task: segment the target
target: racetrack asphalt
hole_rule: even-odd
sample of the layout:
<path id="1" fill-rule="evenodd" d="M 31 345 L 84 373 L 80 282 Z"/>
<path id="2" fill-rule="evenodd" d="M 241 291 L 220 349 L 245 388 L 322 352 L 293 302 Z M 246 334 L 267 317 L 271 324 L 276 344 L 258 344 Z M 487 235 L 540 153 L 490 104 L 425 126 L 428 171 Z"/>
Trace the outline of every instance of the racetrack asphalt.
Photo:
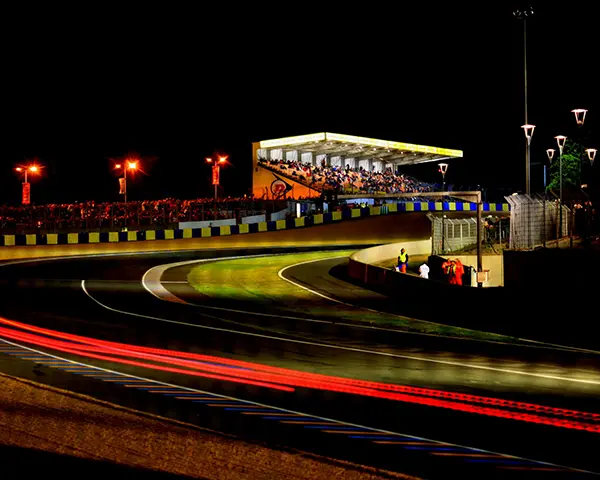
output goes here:
<path id="1" fill-rule="evenodd" d="M 0 306 L 0 316 L 59 331 L 120 342 L 186 352 L 199 352 L 229 359 L 242 359 L 273 366 L 415 386 L 422 386 L 515 399 L 598 412 L 598 385 L 545 378 L 564 375 L 598 378 L 599 365 L 596 355 L 520 347 L 366 330 L 332 323 L 292 322 L 240 313 L 254 311 L 248 303 L 236 303 L 234 298 L 224 304 L 212 301 L 209 305 L 241 311 L 207 312 L 200 307 L 163 302 L 150 296 L 139 283 L 146 270 L 159 264 L 202 258 L 202 251 L 58 261 L 8 266 L 1 269 L 8 300 Z M 327 418 L 444 441 L 590 469 L 596 466 L 589 449 L 598 441 L 595 434 L 432 407 L 344 393 L 300 388 L 292 395 L 264 388 L 233 385 L 229 382 L 187 376 L 93 360 L 86 362 L 137 374 L 143 371 L 146 377 Z M 392 442 L 366 445 L 337 434 L 335 442 L 279 425 L 266 427 L 252 417 L 232 420 L 224 413 L 198 416 L 196 408 L 173 406 L 172 399 L 148 400 L 140 393 L 123 395 L 122 389 L 66 376 L 65 387 L 92 391 L 120 401 L 138 395 L 133 401 L 137 409 L 159 409 L 164 414 L 182 417 L 271 442 L 291 443 L 305 449 L 415 474 L 427 473 L 430 478 L 447 477 L 440 464 L 464 478 L 490 478 L 489 465 L 439 462 L 446 457 L 422 457 L 417 444 L 394 449 Z M 426 356 L 442 362 L 437 363 L 349 350 L 333 350 L 327 344 L 412 356 Z M 529 377 L 505 372 L 474 369 L 454 364 L 469 362 L 494 368 L 517 367 L 542 376 Z M 197 295 L 184 284 L 173 284 L 168 287 L 183 298 L 198 301 Z M 504 470 L 509 478 L 531 478 L 535 467 L 525 466 L 523 470 Z M 136 317 L 105 309 L 82 291 L 81 279 L 92 298 L 113 309 L 145 316 Z M 261 305 L 259 311 L 278 315 L 277 305 Z M 302 344 L 270 338 L 275 332 L 278 337 L 311 342 Z M 244 253 L 238 245 L 233 250 L 220 252 L 223 256 Z M 185 268 L 168 273 L 183 279 L 187 274 Z M 302 271 L 292 270 L 293 278 L 305 282 Z M 162 323 L 151 318 L 171 319 L 179 323 Z M 190 325 L 225 329 L 230 331 L 195 328 Z M 560 478 L 575 478 L 570 471 Z M 359 245 L 356 237 L 346 245 Z M 238 332 L 262 335 L 249 337 Z M 561 472 L 551 472 L 556 479 Z"/>

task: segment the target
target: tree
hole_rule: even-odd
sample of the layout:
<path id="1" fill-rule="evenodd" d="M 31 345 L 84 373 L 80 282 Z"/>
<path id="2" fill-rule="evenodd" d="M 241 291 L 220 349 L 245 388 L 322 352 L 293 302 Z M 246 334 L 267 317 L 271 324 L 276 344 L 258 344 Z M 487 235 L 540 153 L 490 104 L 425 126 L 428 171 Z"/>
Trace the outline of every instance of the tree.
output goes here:
<path id="1" fill-rule="evenodd" d="M 579 188 L 581 181 L 581 174 L 580 170 L 581 166 L 581 156 L 582 148 L 581 144 L 567 139 L 563 150 L 562 163 L 562 177 L 563 189 L 572 188 L 574 187 Z M 560 187 L 560 159 L 557 152 L 550 166 L 550 182 L 547 189 L 558 190 Z"/>

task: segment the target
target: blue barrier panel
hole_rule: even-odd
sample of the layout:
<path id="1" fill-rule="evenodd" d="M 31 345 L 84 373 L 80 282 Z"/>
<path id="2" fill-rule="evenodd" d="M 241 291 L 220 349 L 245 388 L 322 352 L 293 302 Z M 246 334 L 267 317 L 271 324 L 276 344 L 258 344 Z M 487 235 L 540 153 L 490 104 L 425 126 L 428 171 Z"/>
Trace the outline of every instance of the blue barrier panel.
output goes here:
<path id="1" fill-rule="evenodd" d="M 489 203 L 483 203 L 482 208 L 482 210 L 488 212 L 486 211 L 490 211 L 490 207 Z"/>
<path id="2" fill-rule="evenodd" d="M 397 204 L 397 211 L 400 212 L 406 212 L 406 204 L 404 202 L 400 202 L 398 203 Z"/>
<path id="3" fill-rule="evenodd" d="M 128 240 L 128 232 L 119 231 L 118 234 L 118 241 L 121 242 L 127 242 Z"/>
<path id="4" fill-rule="evenodd" d="M 78 242 L 80 244 L 89 244 L 89 232 L 81 232 L 79 233 Z"/>
<path id="5" fill-rule="evenodd" d="M 174 239 L 183 239 L 183 230 L 181 229 L 174 229 Z"/>
<path id="6" fill-rule="evenodd" d="M 26 235 L 15 235 L 15 245 L 18 246 L 22 246 L 26 245 Z"/>
<path id="7" fill-rule="evenodd" d="M 346 208 L 342 210 L 342 217 L 344 220 L 351 219 L 352 217 L 352 213 L 351 209 Z"/>
<path id="8" fill-rule="evenodd" d="M 365 217 L 370 216 L 370 209 L 369 207 L 365 207 L 360 209 L 361 211 L 361 217 Z"/>
<path id="9" fill-rule="evenodd" d="M 305 222 L 305 226 L 307 227 L 314 226 L 314 219 L 312 215 L 311 216 L 307 216 Z"/>
<path id="10" fill-rule="evenodd" d="M 333 219 L 332 213 L 328 212 L 329 213 L 325 213 L 323 217 L 323 223 L 330 223 L 334 220 Z"/>
<path id="11" fill-rule="evenodd" d="M 200 228 L 193 228 L 192 231 L 192 238 L 201 238 L 202 236 L 202 229 Z"/>
<path id="12" fill-rule="evenodd" d="M 250 223 L 249 226 L 249 233 L 257 233 L 258 231 L 258 223 Z"/>
<path id="13" fill-rule="evenodd" d="M 268 221 L 267 224 L 267 231 L 276 231 L 277 227 L 276 221 Z"/>
<path id="14" fill-rule="evenodd" d="M 235 224 L 237 225 L 231 225 L 230 227 L 230 231 L 231 235 L 234 235 L 239 234 L 239 225 Z"/>
<path id="15" fill-rule="evenodd" d="M 211 229 L 211 237 L 219 237 L 220 235 L 220 226 L 212 226 Z"/>
<path id="16" fill-rule="evenodd" d="M 156 230 L 156 234 L 155 232 L 156 238 L 158 240 L 164 240 L 165 238 L 165 234 L 164 230 L 160 229 L 161 230 Z M 102 239 L 101 241 L 103 241 Z"/>
<path id="17" fill-rule="evenodd" d="M 445 201 L 447 202 L 442 202 L 442 210 L 444 211 L 448 211 L 450 210 L 450 206 L 449 202 Z"/>
<path id="18" fill-rule="evenodd" d="M 63 245 L 68 243 L 68 235 L 64 233 L 59 233 L 57 236 L 57 244 L 59 245 Z"/>
<path id="19" fill-rule="evenodd" d="M 428 203 L 428 207 L 429 211 L 436 211 L 436 202 L 434 201 L 429 201 Z"/>
<path id="20" fill-rule="evenodd" d="M 457 211 L 464 211 L 464 203 L 462 202 L 457 202 L 456 204 L 455 202 L 456 210 Z"/>
<path id="21" fill-rule="evenodd" d="M 296 228 L 295 221 L 295 219 L 294 218 L 290 218 L 286 220 L 286 229 L 292 229 Z"/>

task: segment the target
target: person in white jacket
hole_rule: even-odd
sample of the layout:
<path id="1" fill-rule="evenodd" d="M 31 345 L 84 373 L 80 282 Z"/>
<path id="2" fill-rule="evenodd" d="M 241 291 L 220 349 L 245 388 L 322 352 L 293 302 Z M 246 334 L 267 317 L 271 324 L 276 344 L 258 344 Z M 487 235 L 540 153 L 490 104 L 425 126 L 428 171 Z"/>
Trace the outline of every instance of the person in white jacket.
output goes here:
<path id="1" fill-rule="evenodd" d="M 423 278 L 428 279 L 429 270 L 430 270 L 427 264 L 425 263 L 419 267 L 419 269 L 420 277 Z"/>

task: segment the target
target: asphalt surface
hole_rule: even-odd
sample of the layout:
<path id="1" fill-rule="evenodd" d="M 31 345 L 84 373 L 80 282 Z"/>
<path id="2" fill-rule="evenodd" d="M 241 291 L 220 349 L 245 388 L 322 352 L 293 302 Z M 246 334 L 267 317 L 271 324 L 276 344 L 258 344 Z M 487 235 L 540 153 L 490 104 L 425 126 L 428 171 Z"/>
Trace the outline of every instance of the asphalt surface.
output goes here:
<path id="1" fill-rule="evenodd" d="M 1 267 L 3 295 L 0 316 L 44 328 L 126 344 L 150 346 L 171 351 L 192 352 L 329 375 L 497 397 L 600 413 L 599 397 L 600 359 L 596 355 L 533 347 L 520 347 L 357 328 L 335 324 L 335 304 L 323 299 L 314 299 L 331 311 L 332 322 L 319 323 L 278 318 L 284 310 L 283 305 L 242 303 L 231 299 L 224 303 L 199 298 L 186 284 L 169 284 L 171 291 L 213 309 L 163 302 L 151 296 L 139 282 L 145 272 L 155 265 L 208 257 L 214 252 L 191 252 L 42 262 Z M 303 427 L 328 419 L 529 458 L 597 471 L 598 434 L 417 404 L 312 388 L 298 388 L 292 393 L 258 387 L 99 360 L 86 360 L 86 363 L 137 376 L 314 416 Z M 41 366 L 32 371 L 31 359 L 8 360 L 0 354 L 3 370 L 144 409 L 278 445 L 285 445 L 431 478 L 447 478 L 448 470 L 464 478 L 530 478 L 534 475 L 550 475 L 556 478 L 576 478 L 573 472 L 547 472 L 513 461 L 515 470 L 500 470 L 486 463 L 464 463 L 464 457 L 427 456 L 420 445 L 396 445 L 388 440 L 376 443 L 343 435 L 317 435 L 316 431 L 296 425 L 270 423 L 252 415 L 242 416 L 196 404 L 179 404 L 171 397 L 158 398 L 143 390 L 135 390 Z M 384 299 L 327 274 L 340 260 L 291 269 L 287 273 L 293 278 L 349 300 L 380 306 Z M 166 280 L 182 281 L 190 267 L 172 270 Z M 218 252 L 224 256 L 257 252 L 238 249 Z M 270 313 L 272 318 L 247 312 Z M 74 355 L 62 354 L 63 358 L 78 358 Z"/>

